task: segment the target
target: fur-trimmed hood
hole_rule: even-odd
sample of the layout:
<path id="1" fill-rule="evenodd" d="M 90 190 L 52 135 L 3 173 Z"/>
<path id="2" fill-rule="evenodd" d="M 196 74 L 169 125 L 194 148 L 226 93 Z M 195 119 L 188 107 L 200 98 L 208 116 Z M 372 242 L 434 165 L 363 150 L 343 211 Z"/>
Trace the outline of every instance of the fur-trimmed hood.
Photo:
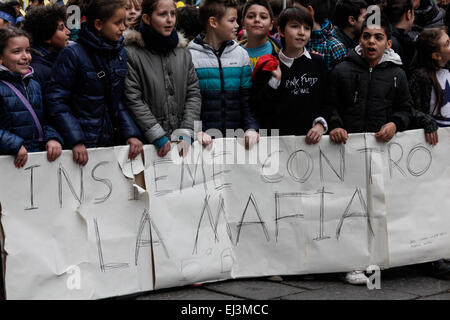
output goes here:
<path id="1" fill-rule="evenodd" d="M 143 48 L 145 47 L 145 43 L 141 33 L 140 32 L 136 30 L 131 30 L 129 29 L 124 32 L 123 37 L 124 35 L 124 40 L 123 44 L 126 46 L 136 45 L 137 46 Z M 177 48 L 186 48 L 189 42 L 188 40 L 184 35 L 184 34 L 178 31 L 177 32 L 179 40 L 178 43 Z"/>

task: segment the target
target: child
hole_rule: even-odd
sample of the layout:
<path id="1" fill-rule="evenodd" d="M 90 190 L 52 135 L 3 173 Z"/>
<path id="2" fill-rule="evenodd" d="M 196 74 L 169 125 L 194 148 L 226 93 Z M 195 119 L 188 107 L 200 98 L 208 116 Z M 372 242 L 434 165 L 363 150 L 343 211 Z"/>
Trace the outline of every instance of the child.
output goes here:
<path id="1" fill-rule="evenodd" d="M 244 5 L 242 16 L 242 23 L 247 33 L 247 39 L 240 42 L 240 45 L 246 49 L 249 55 L 252 68 L 254 68 L 259 58 L 264 55 L 269 54 L 277 56 L 280 50 L 280 46 L 277 41 L 268 35 L 272 29 L 273 23 L 273 12 L 267 0 L 250 0 Z"/>
<path id="2" fill-rule="evenodd" d="M 412 61 L 416 51 L 415 45 L 408 33 L 411 31 L 415 17 L 413 5 L 413 0 L 386 0 L 384 4 L 383 11 L 385 13 L 392 25 L 392 48 L 401 58 L 405 72 L 409 75 Z"/>
<path id="3" fill-rule="evenodd" d="M 284 10 L 279 17 L 278 26 L 281 37 L 283 48 L 279 55 L 279 65 L 277 69 L 271 72 L 267 71 L 257 71 L 255 75 L 251 104 L 263 128 L 278 128 L 281 135 L 306 135 L 306 143 L 311 144 L 318 143 L 327 128 L 327 123 L 321 116 L 324 103 L 324 94 L 328 89 L 328 72 L 323 57 L 308 52 L 305 47 L 308 42 L 313 26 L 313 19 L 309 12 L 304 8 L 291 7 Z"/>
<path id="4" fill-rule="evenodd" d="M 29 66 L 31 59 L 28 33 L 13 27 L 0 28 L 0 147 L 0 155 L 15 155 L 14 165 L 18 168 L 25 166 L 28 156 L 28 152 L 47 150 L 47 158 L 51 162 L 57 159 L 62 151 L 60 135 L 52 128 L 44 123 L 42 98 L 39 84 L 32 79 L 33 71 Z"/>
<path id="5" fill-rule="evenodd" d="M 126 0 L 126 24 L 129 28 L 134 29 L 138 26 L 139 22 L 139 18 L 142 12 L 142 1 L 140 0 Z"/>
<path id="6" fill-rule="evenodd" d="M 339 0 L 336 5 L 335 16 L 335 24 L 334 31 L 338 40 L 346 47 L 348 51 L 354 48 L 358 45 L 362 24 L 367 14 L 367 3 L 363 0 Z"/>
<path id="7" fill-rule="evenodd" d="M 181 32 L 189 40 L 187 41 L 192 41 L 196 36 L 202 32 L 202 27 L 199 20 L 199 12 L 198 8 L 190 5 L 188 5 L 177 8 L 177 22 L 176 27 L 177 31 Z"/>
<path id="8" fill-rule="evenodd" d="M 15 26 L 16 20 L 17 15 L 16 11 L 12 5 L 7 3 L 0 3 L 0 28 L 11 26 Z"/>
<path id="9" fill-rule="evenodd" d="M 153 143 L 158 150 L 158 155 L 163 158 L 171 149 L 171 140 L 177 141 L 180 155 L 185 156 L 194 136 L 194 121 L 200 121 L 201 97 L 197 78 L 190 54 L 186 47 L 187 43 L 186 39 L 175 30 L 176 18 L 176 7 L 173 0 L 144 0 L 142 4 L 142 20 L 139 29 L 127 33 L 125 41 L 128 58 L 128 75 L 126 83 L 125 101 L 128 108 L 142 131 L 147 142 Z M 179 133 L 172 137 L 175 132 Z"/>
<path id="10" fill-rule="evenodd" d="M 200 6 L 200 21 L 206 30 L 206 35 L 199 35 L 189 45 L 196 71 L 199 79 L 202 96 L 202 122 L 204 130 L 217 129 L 225 136 L 227 129 L 244 129 L 245 133 L 246 149 L 259 142 L 259 134 L 255 131 L 260 128 L 249 108 L 248 100 L 251 87 L 251 76 L 252 70 L 247 52 L 234 41 L 238 29 L 237 16 L 237 2 L 233 0 L 204 0 Z"/>
<path id="11" fill-rule="evenodd" d="M 125 51 L 122 44 L 122 34 L 125 29 L 125 3 L 121 0 L 92 0 L 87 8 L 87 22 L 81 24 L 79 43 L 72 44 L 63 49 L 59 55 L 52 70 L 52 74 L 46 86 L 45 96 L 49 114 L 54 124 L 65 140 L 66 146 L 72 149 L 75 162 L 81 165 L 86 165 L 88 161 L 87 148 L 106 147 L 113 146 L 125 142 L 130 145 L 129 158 L 133 159 L 142 151 L 143 147 L 139 139 L 140 133 L 134 122 L 124 107 L 122 101 L 126 76 L 127 72 Z"/>
<path id="12" fill-rule="evenodd" d="M 31 65 L 34 70 L 36 79 L 44 90 L 44 85 L 50 76 L 53 65 L 59 53 L 68 43 L 70 32 L 65 26 L 66 16 L 66 8 L 57 4 L 45 6 L 36 6 L 32 9 L 28 11 L 24 25 L 24 30 L 28 32 L 32 38 L 32 48 L 31 46 L 32 61 Z"/>
<path id="13" fill-rule="evenodd" d="M 414 109 L 420 113 L 428 116 L 425 120 L 432 116 L 434 120 L 429 120 L 421 124 L 417 122 L 417 127 L 424 127 L 427 141 L 431 144 L 435 145 L 438 141 L 437 126 L 444 127 L 450 126 L 450 96 L 450 73 L 446 66 L 450 59 L 450 40 L 444 28 L 431 28 L 423 31 L 420 35 L 417 42 L 417 56 L 415 62 L 415 69 L 412 73 L 410 80 L 410 89 L 414 104 Z"/>
<path id="14" fill-rule="evenodd" d="M 391 48 L 391 30 L 390 23 L 383 14 L 380 19 L 381 25 L 368 25 L 367 20 L 363 23 L 359 46 L 352 50 L 346 59 L 334 69 L 331 78 L 331 85 L 328 91 L 331 115 L 328 120 L 330 132 L 330 139 L 335 143 L 346 143 L 349 133 L 376 132 L 375 136 L 378 140 L 386 142 L 390 141 L 397 131 L 406 130 L 411 120 L 411 112 L 412 102 L 405 73 L 401 67 L 400 57 Z M 352 284 L 367 284 L 367 279 L 362 270 L 347 273 L 344 280 Z"/>
<path id="15" fill-rule="evenodd" d="M 316 52 L 324 56 L 328 69 L 331 70 L 344 59 L 348 52 L 346 48 L 336 37 L 331 23 L 328 19 L 330 5 L 329 0 L 296 0 L 295 6 L 302 6 L 308 9 L 313 16 L 314 21 L 314 25 L 310 40 L 307 46 L 307 50 Z"/>

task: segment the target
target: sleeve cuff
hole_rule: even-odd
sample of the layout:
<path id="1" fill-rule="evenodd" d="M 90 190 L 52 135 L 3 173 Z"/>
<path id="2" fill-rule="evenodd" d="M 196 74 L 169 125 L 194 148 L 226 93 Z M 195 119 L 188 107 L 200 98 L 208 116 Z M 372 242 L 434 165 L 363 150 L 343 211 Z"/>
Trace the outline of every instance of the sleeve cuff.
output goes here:
<path id="1" fill-rule="evenodd" d="M 325 129 L 324 134 L 328 132 L 328 125 L 326 121 L 323 117 L 320 117 L 316 118 L 313 122 L 312 127 L 314 127 L 317 123 L 321 123 Z"/>
<path id="2" fill-rule="evenodd" d="M 276 90 L 280 86 L 281 82 L 281 80 L 279 80 L 272 76 L 273 77 L 269 80 L 268 85 L 272 88 Z"/>
<path id="3" fill-rule="evenodd" d="M 153 142 L 154 146 L 158 149 L 161 149 L 168 141 L 169 143 L 169 139 L 165 136 L 163 136 L 158 139 L 157 139 Z"/>

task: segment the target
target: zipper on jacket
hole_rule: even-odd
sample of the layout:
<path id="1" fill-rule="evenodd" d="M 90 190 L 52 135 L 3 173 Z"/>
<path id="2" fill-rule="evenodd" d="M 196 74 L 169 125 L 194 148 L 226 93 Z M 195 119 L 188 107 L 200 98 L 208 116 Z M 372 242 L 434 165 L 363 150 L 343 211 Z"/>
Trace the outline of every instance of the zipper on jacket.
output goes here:
<path id="1" fill-rule="evenodd" d="M 223 134 L 225 134 L 226 128 L 226 111 L 225 94 L 223 69 L 219 54 L 215 51 L 214 50 L 214 54 L 215 54 L 218 61 L 221 85 L 221 105 L 222 125 L 222 130 Z"/>
<path id="2" fill-rule="evenodd" d="M 394 88 L 397 88 L 397 77 L 394 77 Z"/>
<path id="3" fill-rule="evenodd" d="M 365 132 L 368 132 L 368 118 L 367 110 L 369 98 L 370 94 L 369 94 L 371 86 L 372 75 L 373 69 L 371 66 L 369 69 L 369 79 L 367 92 L 366 96 L 365 111 L 364 109 L 365 114 L 364 116 L 365 122 L 364 124 Z"/>
<path id="4" fill-rule="evenodd" d="M 356 104 L 358 96 L 358 91 L 355 91 L 354 96 L 354 103 Z"/>

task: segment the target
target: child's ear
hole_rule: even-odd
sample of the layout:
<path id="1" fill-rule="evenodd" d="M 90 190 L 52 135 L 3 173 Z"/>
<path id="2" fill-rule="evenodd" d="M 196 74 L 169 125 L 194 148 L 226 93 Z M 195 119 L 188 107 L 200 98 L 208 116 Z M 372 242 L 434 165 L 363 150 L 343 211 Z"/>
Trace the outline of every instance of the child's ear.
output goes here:
<path id="1" fill-rule="evenodd" d="M 414 14 L 413 10 L 408 10 L 407 14 L 406 16 L 408 21 L 409 21 L 413 20 L 414 16 Z"/>
<path id="2" fill-rule="evenodd" d="M 387 51 L 389 49 L 391 49 L 392 45 L 392 40 L 388 40 L 386 46 Z"/>
<path id="3" fill-rule="evenodd" d="M 147 14 L 143 14 L 142 16 L 142 20 L 145 24 L 150 25 L 151 25 L 151 20 L 149 15 Z"/>
<path id="4" fill-rule="evenodd" d="M 352 26 L 354 26 L 356 22 L 355 18 L 353 16 L 349 16 L 348 19 L 348 24 Z"/>
<path id="5" fill-rule="evenodd" d="M 208 24 L 211 28 L 215 29 L 217 26 L 217 22 L 218 22 L 216 18 L 217 17 L 212 16 L 211 17 L 210 16 L 208 20 Z"/>
<path id="6" fill-rule="evenodd" d="M 98 19 L 95 19 L 94 23 L 94 27 L 97 31 L 101 31 L 103 27 L 103 23 L 102 20 Z"/>
<path id="7" fill-rule="evenodd" d="M 439 61 L 443 59 L 442 58 L 441 54 L 437 52 L 433 52 L 431 56 L 432 58 L 433 59 L 437 61 L 437 62 L 441 62 Z"/>

